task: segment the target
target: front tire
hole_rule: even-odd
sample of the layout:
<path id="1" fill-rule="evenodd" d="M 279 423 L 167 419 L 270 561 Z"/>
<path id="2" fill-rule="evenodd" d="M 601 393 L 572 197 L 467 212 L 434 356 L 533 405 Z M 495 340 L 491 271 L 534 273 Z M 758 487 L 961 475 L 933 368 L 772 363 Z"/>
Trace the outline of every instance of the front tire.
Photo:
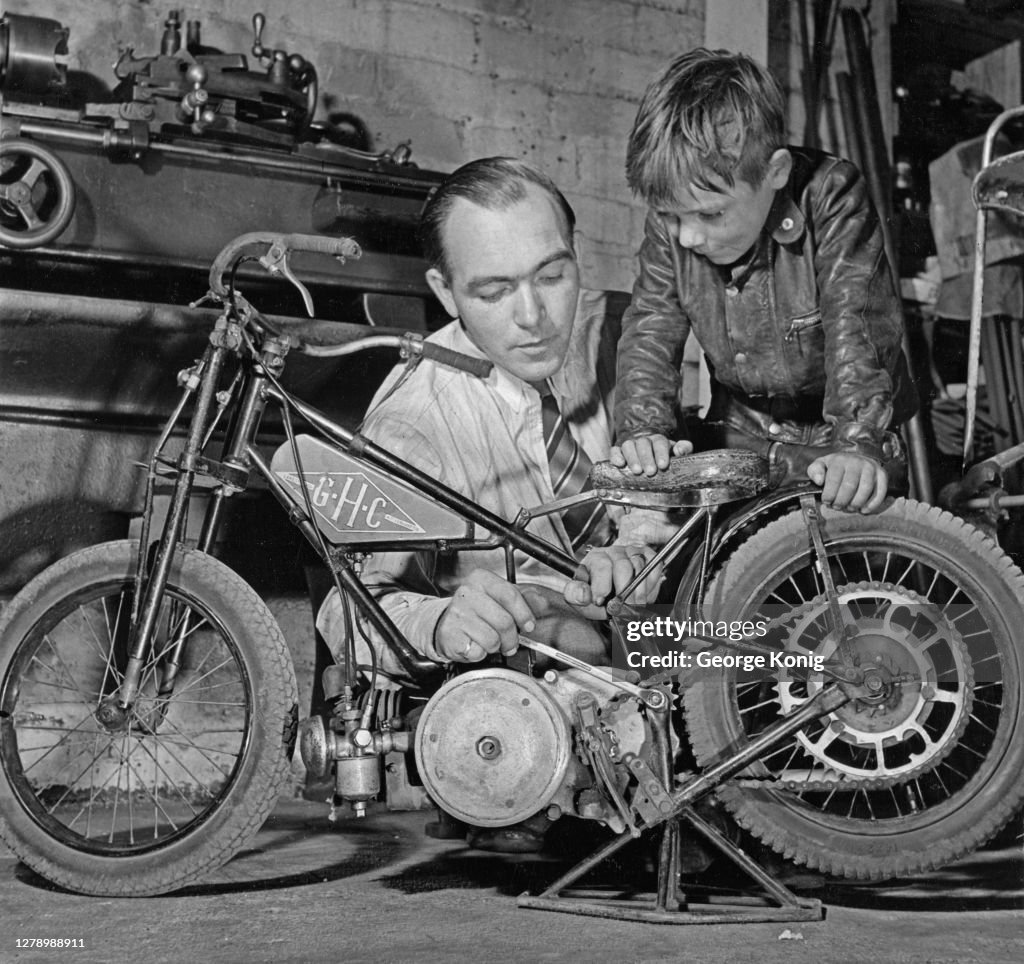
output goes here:
<path id="1" fill-rule="evenodd" d="M 858 700 L 814 722 L 721 788 L 718 796 L 742 826 L 787 858 L 832 875 L 872 880 L 927 871 L 972 851 L 998 832 L 1024 800 L 1024 724 L 1020 680 L 1024 665 L 1024 575 L 1001 550 L 977 529 L 937 508 L 903 499 L 889 503 L 879 515 L 866 516 L 822 510 L 821 530 L 840 604 L 859 629 L 850 645 L 861 666 L 870 663 L 891 685 L 877 702 Z M 769 641 L 799 663 L 833 653 L 827 602 L 803 512 L 797 510 L 770 523 L 728 556 L 709 585 L 704 613 L 713 618 L 765 620 Z M 812 669 L 768 668 L 749 674 L 733 669 L 699 670 L 683 696 L 688 732 L 697 761 L 706 767 L 726 758 L 755 735 L 811 698 L 829 679 Z"/>
<path id="2" fill-rule="evenodd" d="M 59 561 L 27 585 L 8 605 L 0 622 L 0 836 L 23 862 L 50 881 L 82 894 L 143 897 L 191 884 L 232 857 L 260 827 L 275 804 L 290 771 L 287 747 L 293 735 L 297 693 L 291 658 L 281 631 L 265 604 L 241 578 L 217 560 L 194 550 L 181 549 L 175 556 L 137 699 L 123 719 L 110 719 L 111 697 L 123 676 L 138 543 L 119 541 L 83 549 Z M 183 641 L 180 658 L 171 656 L 175 641 Z"/>

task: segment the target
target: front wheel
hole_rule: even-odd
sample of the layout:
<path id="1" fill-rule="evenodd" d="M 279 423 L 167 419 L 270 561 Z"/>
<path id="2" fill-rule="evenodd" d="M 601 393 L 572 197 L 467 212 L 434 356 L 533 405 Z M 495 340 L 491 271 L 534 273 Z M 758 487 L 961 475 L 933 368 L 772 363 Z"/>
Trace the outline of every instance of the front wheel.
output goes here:
<path id="1" fill-rule="evenodd" d="M 125 671 L 137 543 L 120 541 L 83 549 L 56 563 L 27 585 L 4 610 L 0 630 L 0 835 L 22 861 L 46 878 L 73 891 L 92 895 L 141 896 L 165 892 L 193 882 L 230 859 L 257 830 L 273 807 L 289 773 L 288 748 L 292 735 L 298 696 L 291 659 L 282 633 L 264 603 L 240 577 L 210 556 L 184 548 L 175 555 L 137 698 L 126 713 L 117 714 L 114 696 Z"/>
<path id="2" fill-rule="evenodd" d="M 1024 665 L 1024 575 L 1001 550 L 977 529 L 936 508 L 901 498 L 873 517 L 822 510 L 821 529 L 843 620 L 855 627 L 845 645 L 856 666 L 870 670 L 877 691 L 813 722 L 720 789 L 719 796 L 743 828 L 796 862 L 836 876 L 875 879 L 926 871 L 968 853 L 997 833 L 1024 800 L 1024 722 L 1020 680 Z M 804 513 L 798 510 L 770 523 L 727 557 L 708 587 L 705 612 L 716 619 L 747 618 L 764 623 L 768 640 L 783 656 L 775 666 L 746 673 L 738 669 L 700 670 L 684 695 L 687 728 L 697 761 L 705 767 L 726 758 L 760 732 L 803 705 L 830 680 L 815 668 L 815 657 L 832 658 L 838 646 Z"/>

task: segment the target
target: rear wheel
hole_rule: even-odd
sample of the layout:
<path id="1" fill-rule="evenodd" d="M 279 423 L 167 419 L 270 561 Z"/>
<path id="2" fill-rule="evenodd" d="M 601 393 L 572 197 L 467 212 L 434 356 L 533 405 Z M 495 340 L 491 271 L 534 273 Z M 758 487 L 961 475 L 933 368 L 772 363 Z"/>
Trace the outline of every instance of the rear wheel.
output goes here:
<path id="1" fill-rule="evenodd" d="M 88 548 L 59 561 L 26 586 L 7 607 L 0 623 L 0 724 L 1 728 L 0 835 L 23 862 L 48 879 L 83 894 L 136 896 L 165 892 L 195 881 L 230 858 L 261 825 L 273 807 L 290 771 L 286 749 L 293 736 L 297 696 L 291 659 L 280 629 L 260 597 L 230 569 L 203 553 L 182 549 L 176 556 L 156 626 L 154 646 L 142 673 L 140 693 L 128 711 L 119 713 L 112 697 L 124 675 L 137 543 L 122 541 Z"/>
<path id="2" fill-rule="evenodd" d="M 928 870 L 967 853 L 995 835 L 1024 799 L 1024 731 L 1020 682 L 1024 659 L 1024 574 L 984 534 L 944 511 L 907 500 L 896 500 L 875 517 L 823 511 L 821 529 L 844 618 L 857 627 L 849 649 L 859 667 L 871 668 L 879 686 L 878 698 L 856 700 L 809 725 L 723 787 L 718 794 L 740 824 L 786 857 L 833 875 L 873 879 Z M 745 674 L 732 669 L 700 670 L 684 696 L 687 727 L 695 754 L 702 767 L 722 760 L 780 718 L 799 708 L 829 681 L 813 668 L 813 656 L 832 657 L 836 646 L 815 554 L 801 511 L 769 523 L 727 558 L 708 587 L 706 614 L 716 619 L 748 618 L 768 623 L 767 641 L 786 654 L 780 665 Z"/>

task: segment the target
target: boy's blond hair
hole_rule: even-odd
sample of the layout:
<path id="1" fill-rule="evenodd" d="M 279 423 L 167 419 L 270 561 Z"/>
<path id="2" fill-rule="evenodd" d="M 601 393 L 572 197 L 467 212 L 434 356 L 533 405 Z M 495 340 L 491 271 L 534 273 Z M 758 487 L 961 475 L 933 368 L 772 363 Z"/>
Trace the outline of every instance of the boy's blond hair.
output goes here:
<path id="1" fill-rule="evenodd" d="M 627 179 L 634 192 L 656 208 L 678 203 L 680 191 L 692 186 L 707 191 L 720 191 L 722 183 L 731 188 L 738 179 L 756 187 L 763 182 L 772 153 L 785 145 L 785 101 L 779 84 L 766 69 L 747 56 L 698 47 L 677 58 L 647 87 L 627 145 Z"/>

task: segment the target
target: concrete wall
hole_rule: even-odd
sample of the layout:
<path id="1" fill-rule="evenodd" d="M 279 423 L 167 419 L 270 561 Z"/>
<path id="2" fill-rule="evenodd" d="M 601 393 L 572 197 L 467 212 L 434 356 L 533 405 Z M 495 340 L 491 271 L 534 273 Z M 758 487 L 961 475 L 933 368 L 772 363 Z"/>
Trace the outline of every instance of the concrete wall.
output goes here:
<path id="1" fill-rule="evenodd" d="M 598 288 L 629 289 L 644 212 L 631 198 L 624 177 L 624 145 L 640 94 L 651 77 L 676 53 L 703 42 L 705 0 L 206 0 L 179 6 L 184 19 L 201 19 L 203 42 L 229 52 L 248 52 L 252 44 L 251 16 L 258 9 L 268 17 L 263 44 L 299 53 L 315 63 L 321 79 L 321 116 L 329 110 L 350 110 L 366 122 L 379 150 L 409 139 L 419 165 L 446 171 L 475 156 L 502 153 L 529 158 L 548 170 L 575 204 L 581 225 L 585 284 Z M 110 83 L 118 46 L 134 46 L 137 57 L 157 53 L 164 20 L 173 3 L 132 0 L 2 0 L 4 11 L 52 17 L 70 27 L 71 69 L 85 70 Z"/>

